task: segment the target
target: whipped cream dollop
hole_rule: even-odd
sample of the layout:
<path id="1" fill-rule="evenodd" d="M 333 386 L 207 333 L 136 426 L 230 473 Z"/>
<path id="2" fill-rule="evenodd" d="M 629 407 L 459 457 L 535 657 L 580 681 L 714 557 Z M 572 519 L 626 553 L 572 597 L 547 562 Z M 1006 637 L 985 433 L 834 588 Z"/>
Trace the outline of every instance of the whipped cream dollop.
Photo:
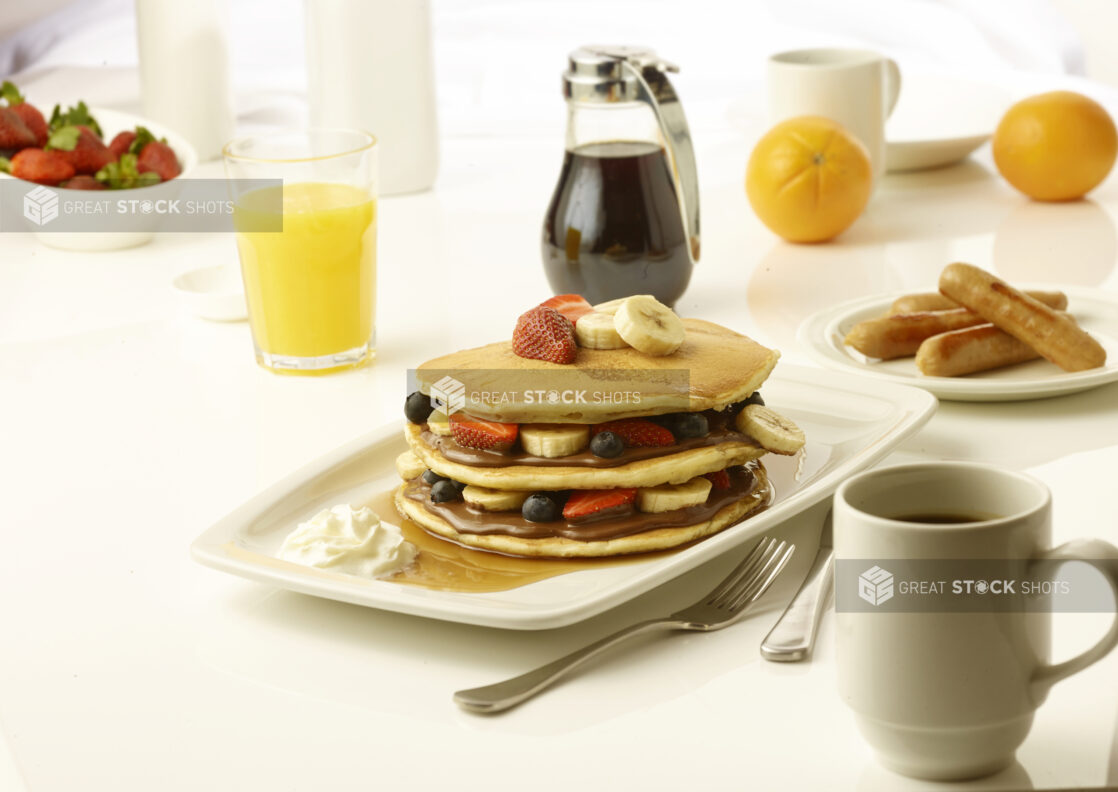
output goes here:
<path id="1" fill-rule="evenodd" d="M 342 504 L 318 512 L 309 521 L 301 523 L 284 541 L 279 553 L 281 559 L 304 565 L 333 570 L 364 577 L 383 577 L 408 567 L 415 559 L 418 550 L 415 545 L 405 540 L 397 526 L 382 522 L 377 514 L 365 506 L 356 510 L 347 504 Z"/>

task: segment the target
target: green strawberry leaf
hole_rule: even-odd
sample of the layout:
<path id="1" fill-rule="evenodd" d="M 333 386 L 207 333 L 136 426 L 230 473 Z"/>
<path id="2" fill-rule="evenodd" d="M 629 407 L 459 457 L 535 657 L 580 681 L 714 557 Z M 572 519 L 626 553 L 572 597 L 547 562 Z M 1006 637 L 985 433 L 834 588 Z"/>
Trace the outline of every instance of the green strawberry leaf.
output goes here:
<path id="1" fill-rule="evenodd" d="M 128 150 L 130 153 L 139 154 L 148 143 L 156 142 L 155 136 L 146 127 L 140 126 L 136 126 L 136 136 Z M 166 142 L 165 139 L 161 142 Z"/>
<path id="2" fill-rule="evenodd" d="M 7 101 L 9 106 L 17 105 L 23 103 L 25 100 L 13 82 L 9 81 L 4 81 L 0 86 L 0 97 Z"/>
<path id="3" fill-rule="evenodd" d="M 11 173 L 11 163 L 8 158 L 0 157 L 0 171 L 7 173 Z"/>
<path id="4" fill-rule="evenodd" d="M 161 182 L 158 174 L 150 172 L 139 173 L 137 166 L 137 155 L 130 153 L 124 153 L 118 161 L 109 163 L 97 172 L 94 177 L 98 181 L 104 184 L 110 189 L 127 189 L 152 185 Z"/>
<path id="5" fill-rule="evenodd" d="M 74 151 L 82 131 L 76 126 L 69 125 L 60 127 L 52 131 L 49 137 L 45 148 L 69 151 Z"/>
<path id="6" fill-rule="evenodd" d="M 79 101 L 77 105 L 69 108 L 64 114 L 61 110 L 60 105 L 55 105 L 50 118 L 49 124 L 50 130 L 71 125 L 82 125 L 87 126 L 99 137 L 103 136 L 102 129 L 94 117 L 90 114 L 87 106 L 84 101 Z"/>

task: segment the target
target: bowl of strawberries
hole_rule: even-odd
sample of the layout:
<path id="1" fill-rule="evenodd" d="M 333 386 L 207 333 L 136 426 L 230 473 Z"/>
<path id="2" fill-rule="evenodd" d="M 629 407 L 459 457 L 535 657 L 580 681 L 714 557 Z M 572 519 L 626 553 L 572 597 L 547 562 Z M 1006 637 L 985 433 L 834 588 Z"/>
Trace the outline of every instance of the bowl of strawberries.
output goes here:
<path id="1" fill-rule="evenodd" d="M 189 143 L 171 130 L 131 114 L 105 108 L 89 108 L 82 100 L 67 108 L 57 103 L 48 116 L 21 94 L 17 86 L 7 81 L 0 85 L 0 179 L 11 178 L 57 190 L 61 197 L 80 195 L 79 191 L 129 191 L 129 197 L 162 197 L 177 186 L 172 184 L 195 166 L 198 158 Z M 127 227 L 110 230 L 52 231 L 38 230 L 47 223 L 29 221 L 28 228 L 44 243 L 57 248 L 88 251 L 121 249 L 150 241 L 158 218 L 138 217 L 121 221 Z"/>

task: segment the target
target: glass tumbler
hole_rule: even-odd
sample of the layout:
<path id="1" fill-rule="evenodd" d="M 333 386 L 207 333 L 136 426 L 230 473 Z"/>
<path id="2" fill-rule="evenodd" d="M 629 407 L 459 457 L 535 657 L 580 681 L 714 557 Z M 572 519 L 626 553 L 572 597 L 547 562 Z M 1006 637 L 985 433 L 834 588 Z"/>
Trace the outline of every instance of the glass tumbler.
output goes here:
<path id="1" fill-rule="evenodd" d="M 375 356 L 376 241 L 376 138 L 360 130 L 316 128 L 240 138 L 225 145 L 223 155 L 233 203 L 233 219 L 256 358 L 260 365 L 276 373 L 318 375 L 360 366 Z M 280 180 L 273 186 L 261 186 L 261 180 Z"/>

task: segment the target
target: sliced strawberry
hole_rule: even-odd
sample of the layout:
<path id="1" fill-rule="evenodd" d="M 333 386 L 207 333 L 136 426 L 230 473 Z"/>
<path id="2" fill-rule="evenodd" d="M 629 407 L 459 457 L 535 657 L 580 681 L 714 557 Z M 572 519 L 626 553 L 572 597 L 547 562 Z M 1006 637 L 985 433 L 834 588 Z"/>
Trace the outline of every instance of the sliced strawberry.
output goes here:
<path id="1" fill-rule="evenodd" d="M 717 490 L 728 490 L 731 486 L 731 482 L 729 474 L 726 470 L 720 470 L 705 474 L 703 476 L 712 482 L 712 491 Z"/>
<path id="2" fill-rule="evenodd" d="M 570 320 L 573 324 L 577 324 L 578 319 L 582 316 L 593 311 L 592 306 L 579 294 L 562 294 L 553 297 L 541 303 L 541 306 L 553 308 Z"/>
<path id="3" fill-rule="evenodd" d="M 675 439 L 671 431 L 664 427 L 645 419 L 621 419 L 596 425 L 591 428 L 592 435 L 605 431 L 612 432 L 621 438 L 626 447 L 656 447 L 669 446 L 675 444 Z"/>
<path id="4" fill-rule="evenodd" d="M 568 520 L 576 520 L 584 518 L 603 510 L 631 504 L 635 501 L 637 488 L 618 488 L 603 490 L 576 490 L 572 491 L 563 508 L 563 517 Z"/>
<path id="5" fill-rule="evenodd" d="M 475 418 L 456 412 L 449 418 L 452 436 L 459 445 L 480 450 L 508 451 L 516 441 L 518 434 L 518 424 L 494 422 Z"/>
<path id="6" fill-rule="evenodd" d="M 576 359 L 577 351 L 573 323 L 553 308 L 545 306 L 538 306 L 521 315 L 518 319 L 512 338 L 512 347 L 515 354 L 524 358 L 537 359 L 559 364 L 570 364 Z"/>

